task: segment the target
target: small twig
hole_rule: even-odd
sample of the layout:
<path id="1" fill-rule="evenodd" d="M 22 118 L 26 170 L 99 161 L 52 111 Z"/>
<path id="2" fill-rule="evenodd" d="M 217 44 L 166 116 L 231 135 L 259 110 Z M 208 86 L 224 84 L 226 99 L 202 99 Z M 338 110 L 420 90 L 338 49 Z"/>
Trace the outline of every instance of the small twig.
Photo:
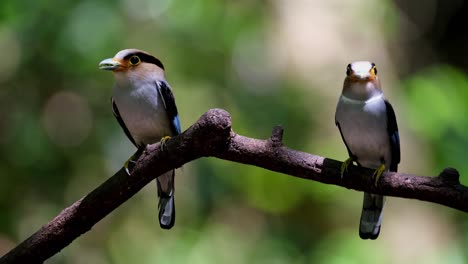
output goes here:
<path id="1" fill-rule="evenodd" d="M 283 135 L 284 131 L 282 127 L 280 126 L 275 126 L 272 131 L 272 135 L 270 139 L 272 143 L 272 147 L 277 148 L 277 147 L 281 147 L 283 145 L 282 141 L 283 139 Z"/>

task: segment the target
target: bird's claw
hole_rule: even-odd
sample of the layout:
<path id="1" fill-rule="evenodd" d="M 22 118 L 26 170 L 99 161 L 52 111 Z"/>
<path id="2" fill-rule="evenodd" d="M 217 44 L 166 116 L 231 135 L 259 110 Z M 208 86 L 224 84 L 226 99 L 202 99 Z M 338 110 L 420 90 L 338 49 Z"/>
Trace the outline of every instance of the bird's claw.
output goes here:
<path id="1" fill-rule="evenodd" d="M 127 161 L 126 163 L 125 161 L 124 167 L 125 171 L 129 177 L 131 175 L 130 172 L 128 165 L 129 167 L 129 161 Z"/>
<path id="2" fill-rule="evenodd" d="M 341 168 L 341 172 L 340 170 L 341 174 L 340 173 L 342 179 L 344 177 L 344 173 L 347 172 L 347 169 L 349 165 L 353 162 L 353 160 L 351 157 L 349 158 L 342 163 Z"/>
<path id="3" fill-rule="evenodd" d="M 385 170 L 386 169 L 385 164 L 381 164 L 375 171 L 373 175 L 374 178 L 375 176 L 375 186 L 377 186 L 378 181 Z"/>
<path id="4" fill-rule="evenodd" d="M 130 170 L 134 168 L 133 167 L 136 163 L 135 158 L 136 160 L 139 156 L 138 153 L 140 152 L 137 152 L 133 154 L 124 164 L 124 168 L 128 176 L 130 176 L 131 175 Z M 132 163 L 133 164 L 132 168 L 130 168 L 130 164 Z"/>
<path id="5" fill-rule="evenodd" d="M 164 150 L 164 149 L 166 146 L 167 139 L 168 140 L 172 137 L 168 136 L 165 136 L 161 138 L 160 143 L 161 144 L 160 147 L 163 152 Z"/>

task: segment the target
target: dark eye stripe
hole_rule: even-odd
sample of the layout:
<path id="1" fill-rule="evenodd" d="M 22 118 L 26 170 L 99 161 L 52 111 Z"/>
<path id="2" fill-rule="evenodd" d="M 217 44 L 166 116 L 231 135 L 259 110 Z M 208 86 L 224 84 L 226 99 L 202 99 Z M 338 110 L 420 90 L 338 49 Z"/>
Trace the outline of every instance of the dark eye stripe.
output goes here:
<path id="1" fill-rule="evenodd" d="M 163 69 L 164 71 L 164 67 L 161 61 L 158 59 L 148 54 L 141 52 L 135 52 L 137 53 L 133 53 L 127 54 L 124 58 L 124 60 L 127 60 L 133 56 L 138 56 L 142 62 L 144 62 L 154 64 Z"/>
<path id="2" fill-rule="evenodd" d="M 351 64 L 348 64 L 347 68 L 346 73 L 348 76 L 350 75 L 352 70 L 351 69 Z"/>

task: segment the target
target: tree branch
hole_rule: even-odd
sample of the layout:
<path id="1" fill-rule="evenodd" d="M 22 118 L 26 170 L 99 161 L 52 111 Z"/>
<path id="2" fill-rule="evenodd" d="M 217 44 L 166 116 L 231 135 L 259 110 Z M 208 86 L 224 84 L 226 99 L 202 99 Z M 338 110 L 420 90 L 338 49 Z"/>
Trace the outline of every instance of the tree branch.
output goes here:
<path id="1" fill-rule="evenodd" d="M 378 186 L 374 185 L 372 178 L 373 170 L 351 166 L 343 179 L 339 175 L 342 162 L 286 148 L 282 143 L 283 131 L 281 127 L 274 127 L 270 140 L 259 140 L 238 135 L 231 130 L 231 118 L 225 110 L 213 109 L 204 114 L 199 120 L 182 134 L 166 142 L 166 147 L 162 151 L 159 143 L 148 146 L 137 162 L 132 171 L 132 175 L 128 176 L 122 169 L 93 191 L 64 210 L 57 216 L 31 236 L 1 258 L 0 263 L 41 263 L 58 252 L 69 244 L 76 238 L 89 230 L 99 221 L 135 194 L 158 175 L 198 158 L 211 156 L 227 160 L 256 166 L 297 177 L 345 187 L 351 189 L 389 196 L 417 199 L 445 205 L 468 213 L 468 188 L 459 183 L 459 174 L 455 169 L 447 168 L 436 177 L 428 177 L 399 173 L 384 173 L 379 181 Z"/>

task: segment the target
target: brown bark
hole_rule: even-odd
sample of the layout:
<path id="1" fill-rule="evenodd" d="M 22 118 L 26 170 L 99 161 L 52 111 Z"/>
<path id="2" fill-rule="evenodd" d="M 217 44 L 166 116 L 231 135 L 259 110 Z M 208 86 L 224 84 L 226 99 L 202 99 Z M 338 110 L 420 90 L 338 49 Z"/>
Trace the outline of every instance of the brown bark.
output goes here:
<path id="1" fill-rule="evenodd" d="M 167 141 L 163 151 L 159 143 L 148 146 L 132 170 L 132 175 L 128 176 L 122 169 L 90 193 L 65 209 L 57 216 L 31 236 L 1 258 L 0 263 L 41 263 L 61 250 L 82 234 L 88 231 L 99 221 L 135 194 L 158 175 L 201 157 L 213 157 L 256 166 L 293 176 L 368 192 L 389 196 L 417 199 L 440 204 L 463 211 L 468 213 L 468 188 L 459 183 L 459 174 L 455 169 L 447 168 L 438 177 L 419 176 L 401 173 L 384 173 L 376 186 L 372 178 L 373 170 L 351 166 L 344 178 L 339 177 L 341 162 L 326 158 L 290 149 L 282 145 L 283 131 L 281 127 L 274 127 L 271 139 L 259 140 L 238 135 L 231 130 L 231 118 L 225 110 L 213 109 L 206 113 L 193 125 L 182 134 Z"/>

